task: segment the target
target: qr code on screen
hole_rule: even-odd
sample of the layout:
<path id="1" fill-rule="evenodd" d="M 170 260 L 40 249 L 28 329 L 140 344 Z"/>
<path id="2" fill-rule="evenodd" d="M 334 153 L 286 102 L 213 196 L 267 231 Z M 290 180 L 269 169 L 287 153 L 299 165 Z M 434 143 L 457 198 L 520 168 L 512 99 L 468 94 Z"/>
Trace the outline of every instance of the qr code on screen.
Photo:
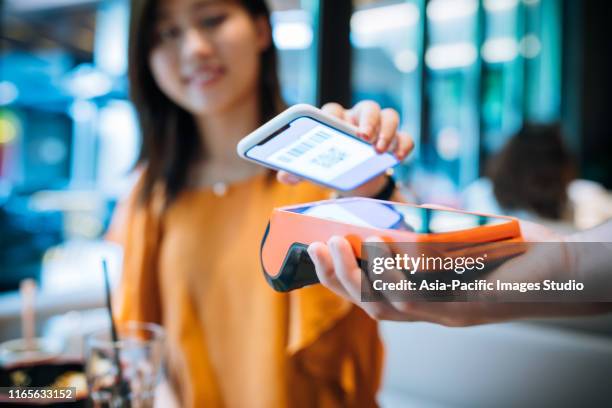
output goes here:
<path id="1" fill-rule="evenodd" d="M 334 167 L 335 165 L 342 161 L 347 157 L 347 153 L 337 148 L 333 147 L 311 160 L 312 163 L 327 169 Z"/>

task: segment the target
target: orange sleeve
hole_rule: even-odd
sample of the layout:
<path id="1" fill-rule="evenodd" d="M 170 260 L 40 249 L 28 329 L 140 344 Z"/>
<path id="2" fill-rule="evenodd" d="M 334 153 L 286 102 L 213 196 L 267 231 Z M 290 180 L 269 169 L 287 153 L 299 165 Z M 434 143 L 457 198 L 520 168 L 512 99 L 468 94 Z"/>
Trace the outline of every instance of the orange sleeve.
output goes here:
<path id="1" fill-rule="evenodd" d="M 123 267 L 121 281 L 115 297 L 115 318 L 118 322 L 137 321 L 161 323 L 161 312 L 158 270 L 158 253 L 161 236 L 161 211 L 157 210 L 160 198 L 155 198 L 149 203 L 140 203 L 138 199 L 140 183 L 138 183 L 128 198 L 117 206 L 108 234 L 107 239 L 117 242 L 123 247 Z"/>
<path id="2" fill-rule="evenodd" d="M 376 407 L 376 395 L 381 383 L 384 355 L 383 345 L 378 332 L 378 324 L 359 308 L 318 283 L 289 293 L 287 352 L 289 359 L 289 379 L 288 398 L 292 407 Z M 304 185 L 300 188 L 304 195 L 293 198 L 292 202 L 309 202 L 329 198 L 329 191 L 313 186 Z"/>
<path id="3" fill-rule="evenodd" d="M 376 406 L 376 396 L 381 381 L 383 362 L 383 347 L 379 337 L 377 323 L 359 308 L 332 293 L 321 285 L 314 285 L 291 293 L 290 310 L 289 345 L 288 350 L 291 357 L 291 378 L 290 397 L 295 407 L 372 407 Z"/>

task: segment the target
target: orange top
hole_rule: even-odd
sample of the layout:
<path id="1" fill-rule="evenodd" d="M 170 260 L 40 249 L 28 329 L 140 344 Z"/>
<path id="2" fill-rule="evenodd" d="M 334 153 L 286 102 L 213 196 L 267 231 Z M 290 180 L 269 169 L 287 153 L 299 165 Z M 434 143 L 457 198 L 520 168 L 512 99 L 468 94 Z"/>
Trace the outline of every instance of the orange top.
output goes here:
<path id="1" fill-rule="evenodd" d="M 114 237 L 124 244 L 124 272 L 119 295 L 118 321 L 134 320 L 160 322 L 167 331 L 167 362 L 169 378 L 184 407 L 327 407 L 376 406 L 375 395 L 379 385 L 382 365 L 382 348 L 375 323 L 360 309 L 337 297 L 319 284 L 287 294 L 275 293 L 266 283 L 262 273 L 259 256 L 260 242 L 273 207 L 323 199 L 329 196 L 328 192 L 307 182 L 294 187 L 283 185 L 262 175 L 230 186 L 226 194 L 220 198 L 210 190 L 185 191 L 161 216 L 159 193 L 147 207 L 135 204 L 134 193 L 126 204 L 124 216 L 116 217 L 123 225 L 118 235 L 113 225 Z"/>

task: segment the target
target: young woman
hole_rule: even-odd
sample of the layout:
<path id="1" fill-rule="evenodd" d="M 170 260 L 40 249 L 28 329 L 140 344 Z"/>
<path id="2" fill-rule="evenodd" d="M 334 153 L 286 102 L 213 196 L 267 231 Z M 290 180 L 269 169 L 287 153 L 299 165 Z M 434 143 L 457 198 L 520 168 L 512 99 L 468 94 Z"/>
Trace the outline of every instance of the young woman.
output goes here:
<path id="1" fill-rule="evenodd" d="M 131 92 L 142 130 L 141 179 L 124 207 L 119 237 L 124 246 L 124 273 L 119 295 L 118 321 L 135 320 L 157 322 L 165 327 L 168 345 L 167 364 L 170 383 L 182 406 L 278 407 L 323 406 L 373 406 L 379 381 L 382 356 L 376 325 L 363 311 L 318 285 L 287 295 L 276 293 L 267 286 L 260 271 L 259 245 L 270 211 L 276 206 L 329 198 L 330 192 L 309 183 L 295 185 L 297 180 L 286 174 L 280 176 L 281 184 L 265 170 L 238 158 L 234 150 L 238 140 L 282 109 L 268 10 L 263 0 L 236 1 L 190 0 L 137 0 L 132 3 L 129 77 Z M 363 137 L 374 143 L 380 152 L 393 146 L 399 158 L 404 158 L 412 147 L 409 137 L 397 132 L 398 114 L 366 101 L 347 111 L 333 103 L 324 109 L 361 127 Z M 361 187 L 357 193 L 374 197 L 386 184 L 384 176 Z"/>

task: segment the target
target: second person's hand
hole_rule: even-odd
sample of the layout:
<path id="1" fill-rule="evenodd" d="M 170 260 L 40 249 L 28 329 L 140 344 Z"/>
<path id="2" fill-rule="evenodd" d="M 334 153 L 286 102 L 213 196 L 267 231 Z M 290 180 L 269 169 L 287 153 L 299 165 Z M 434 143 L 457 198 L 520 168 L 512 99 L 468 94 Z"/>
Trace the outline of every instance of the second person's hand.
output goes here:
<path id="1" fill-rule="evenodd" d="M 540 317 L 569 316 L 604 313 L 612 310 L 611 303 L 601 302 L 506 302 L 484 301 L 456 302 L 426 301 L 393 301 L 384 297 L 379 301 L 362 301 L 362 285 L 363 272 L 358 264 L 350 244 L 344 237 L 334 236 L 326 242 L 314 242 L 309 246 L 308 252 L 314 264 L 320 282 L 338 295 L 360 307 L 374 319 L 398 321 L 424 321 L 449 326 L 465 326 L 518 319 Z M 566 280 L 577 277 L 572 275 L 578 269 L 567 266 L 581 264 L 574 259 L 581 255 L 566 251 L 572 248 L 561 244 L 566 239 L 554 233 L 543 226 L 521 220 L 521 229 L 523 237 L 527 242 L 557 242 L 559 245 L 538 246 L 524 254 L 507 262 L 494 271 L 488 279 L 494 279 L 522 281 L 536 281 L 545 279 Z M 381 242 L 380 238 L 372 237 L 366 241 L 373 242 Z"/>

